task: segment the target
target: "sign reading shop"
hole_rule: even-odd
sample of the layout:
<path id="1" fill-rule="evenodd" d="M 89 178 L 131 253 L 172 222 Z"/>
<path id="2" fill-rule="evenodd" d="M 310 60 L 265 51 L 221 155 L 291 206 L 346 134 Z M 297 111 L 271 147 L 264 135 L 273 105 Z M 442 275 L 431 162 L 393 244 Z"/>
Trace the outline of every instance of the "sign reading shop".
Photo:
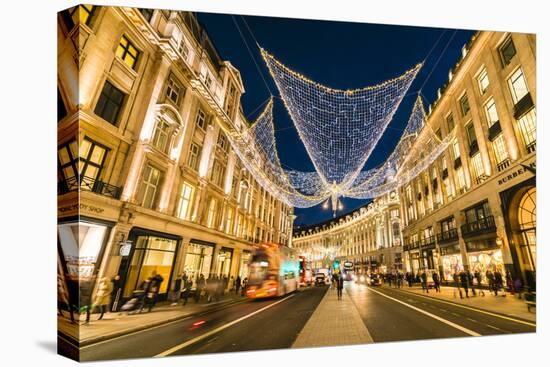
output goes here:
<path id="1" fill-rule="evenodd" d="M 498 184 L 501 185 L 506 183 L 522 175 L 527 172 L 531 173 L 536 174 L 536 161 L 526 164 L 522 164 L 516 167 L 515 170 L 508 174 L 502 177 L 498 180 Z"/>

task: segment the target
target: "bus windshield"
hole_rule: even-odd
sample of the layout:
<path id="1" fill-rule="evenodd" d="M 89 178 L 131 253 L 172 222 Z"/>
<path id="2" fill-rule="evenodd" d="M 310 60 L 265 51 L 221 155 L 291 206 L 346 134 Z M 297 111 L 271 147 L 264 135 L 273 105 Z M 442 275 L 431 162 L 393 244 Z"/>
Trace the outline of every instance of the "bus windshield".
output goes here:
<path id="1" fill-rule="evenodd" d="M 252 285 L 257 284 L 261 284 L 266 278 L 268 273 L 268 269 L 269 263 L 267 254 L 262 252 L 258 252 L 257 254 L 253 256 L 250 266 L 250 272 L 249 277 L 248 284 Z"/>

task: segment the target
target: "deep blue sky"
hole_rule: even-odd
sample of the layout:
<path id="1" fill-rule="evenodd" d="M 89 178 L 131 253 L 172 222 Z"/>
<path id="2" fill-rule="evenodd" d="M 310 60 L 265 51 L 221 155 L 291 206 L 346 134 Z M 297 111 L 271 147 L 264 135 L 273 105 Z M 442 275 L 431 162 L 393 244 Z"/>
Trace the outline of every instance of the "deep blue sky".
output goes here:
<path id="1" fill-rule="evenodd" d="M 386 131 L 364 167 L 370 168 L 382 163 L 394 148 L 406 123 L 419 89 L 426 82 L 422 89 L 425 107 L 435 99 L 437 89 L 448 80 L 448 72 L 458 61 L 462 47 L 473 35 L 474 31 L 420 27 L 398 26 L 344 22 L 337 22 L 246 16 L 245 20 L 260 45 L 289 67 L 324 85 L 338 89 L 354 89 L 378 83 L 397 76 L 426 59 L 425 63 Z M 241 16 L 234 16 L 272 93 L 270 93 L 245 46 L 232 17 L 228 15 L 197 13 L 199 20 L 205 27 L 222 58 L 229 61 L 240 70 L 246 91 L 242 98 L 243 111 L 252 121 L 260 111 L 258 107 L 269 98 L 270 94 L 279 94 L 256 45 Z M 314 171 L 313 166 L 287 112 L 280 99 L 275 99 L 274 119 L 278 151 L 282 162 L 286 167 L 304 171 Z M 332 210 L 323 210 L 319 205 L 308 209 L 295 208 L 296 225 L 317 223 L 332 218 Z M 342 213 L 349 212 L 370 200 L 343 199 L 344 209 Z M 442 53 L 451 38 L 448 48 Z"/>

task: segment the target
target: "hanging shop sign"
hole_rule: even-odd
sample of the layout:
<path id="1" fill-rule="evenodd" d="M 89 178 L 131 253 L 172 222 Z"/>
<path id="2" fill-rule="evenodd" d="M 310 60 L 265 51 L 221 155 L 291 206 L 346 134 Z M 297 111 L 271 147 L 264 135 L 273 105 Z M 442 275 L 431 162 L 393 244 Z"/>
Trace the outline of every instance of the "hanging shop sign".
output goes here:
<path id="1" fill-rule="evenodd" d="M 132 241 L 121 241 L 120 244 L 119 255 L 123 257 L 128 256 L 129 256 L 132 246 Z"/>

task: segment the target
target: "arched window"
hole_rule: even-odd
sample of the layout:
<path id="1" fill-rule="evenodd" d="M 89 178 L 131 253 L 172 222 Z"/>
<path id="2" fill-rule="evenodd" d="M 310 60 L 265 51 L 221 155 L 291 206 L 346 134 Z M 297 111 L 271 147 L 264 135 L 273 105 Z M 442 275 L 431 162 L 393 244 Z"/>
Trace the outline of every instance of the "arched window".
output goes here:
<path id="1" fill-rule="evenodd" d="M 536 269 L 536 187 L 533 187 L 524 194 L 521 200 L 518 210 L 518 221 L 523 240 L 523 254 L 530 262 L 533 269 Z"/>

